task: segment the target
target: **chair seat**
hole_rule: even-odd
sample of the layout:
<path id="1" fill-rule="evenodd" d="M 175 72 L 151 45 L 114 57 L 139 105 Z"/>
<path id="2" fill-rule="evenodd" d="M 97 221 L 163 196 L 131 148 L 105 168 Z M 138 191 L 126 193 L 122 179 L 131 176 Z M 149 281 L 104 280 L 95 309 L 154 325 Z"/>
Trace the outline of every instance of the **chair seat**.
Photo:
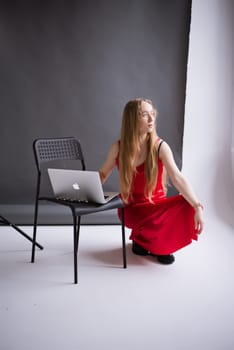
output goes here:
<path id="1" fill-rule="evenodd" d="M 125 207 L 123 202 L 119 196 L 117 196 L 112 199 L 106 203 L 104 204 L 90 203 L 78 202 L 66 200 L 57 199 L 53 197 L 40 197 L 40 200 L 44 200 L 52 202 L 69 207 L 70 207 L 73 212 L 78 216 L 109 210 L 114 209 L 121 208 Z"/>

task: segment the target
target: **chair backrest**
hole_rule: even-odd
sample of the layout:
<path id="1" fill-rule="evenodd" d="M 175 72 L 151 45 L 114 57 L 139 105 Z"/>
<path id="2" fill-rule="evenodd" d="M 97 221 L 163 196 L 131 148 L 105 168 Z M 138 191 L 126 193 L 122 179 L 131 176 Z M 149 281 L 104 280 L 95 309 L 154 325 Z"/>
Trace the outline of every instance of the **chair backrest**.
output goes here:
<path id="1" fill-rule="evenodd" d="M 33 143 L 33 149 L 37 167 L 38 174 L 37 178 L 36 197 L 36 201 L 42 194 L 47 197 L 52 195 L 52 190 L 47 171 L 49 167 L 63 168 L 67 168 L 80 169 L 85 170 L 85 163 L 81 147 L 79 140 L 74 137 L 64 137 L 60 138 L 44 138 L 36 139 Z"/>
<path id="2" fill-rule="evenodd" d="M 78 139 L 74 137 L 65 137 L 61 138 L 50 138 L 36 139 L 33 143 L 33 148 L 36 162 L 39 173 L 42 165 L 47 162 L 62 160 L 79 160 L 82 165 L 82 169 L 85 170 L 85 163 L 80 143 Z"/>

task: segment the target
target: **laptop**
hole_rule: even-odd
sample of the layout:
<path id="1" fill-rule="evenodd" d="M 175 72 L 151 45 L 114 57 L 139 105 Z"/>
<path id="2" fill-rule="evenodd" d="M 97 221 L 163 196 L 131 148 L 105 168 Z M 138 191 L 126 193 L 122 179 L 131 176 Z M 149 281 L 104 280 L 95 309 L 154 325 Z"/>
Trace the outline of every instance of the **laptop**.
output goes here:
<path id="1" fill-rule="evenodd" d="M 107 203 L 108 202 L 115 197 L 120 194 L 117 192 L 104 192 L 98 171 L 88 171 L 65 169 L 55 169 L 49 168 L 48 173 L 49 177 L 54 194 L 56 198 L 70 201 L 85 202 L 91 202 L 101 204 Z"/>

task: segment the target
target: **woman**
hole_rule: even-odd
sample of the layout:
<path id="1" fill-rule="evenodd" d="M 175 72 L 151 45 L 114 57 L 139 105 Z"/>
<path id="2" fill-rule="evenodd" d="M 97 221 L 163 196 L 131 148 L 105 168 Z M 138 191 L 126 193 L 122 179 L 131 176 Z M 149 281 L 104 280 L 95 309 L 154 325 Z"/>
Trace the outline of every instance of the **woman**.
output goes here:
<path id="1" fill-rule="evenodd" d="M 156 129 L 156 111 L 151 101 L 147 99 L 137 99 L 127 102 L 123 112 L 121 134 L 120 140 L 113 144 L 103 166 L 98 170 L 103 184 L 117 164 L 119 172 L 121 198 L 125 204 L 125 225 L 132 229 L 130 238 L 133 242 L 132 251 L 138 255 L 154 255 L 158 261 L 164 264 L 170 264 L 174 262 L 173 253 L 191 243 L 193 239 L 197 241 L 197 235 L 203 231 L 203 208 L 188 182 L 177 167 L 171 150 L 168 144 L 157 136 Z M 180 194 L 166 198 L 166 177 L 167 175 Z"/>

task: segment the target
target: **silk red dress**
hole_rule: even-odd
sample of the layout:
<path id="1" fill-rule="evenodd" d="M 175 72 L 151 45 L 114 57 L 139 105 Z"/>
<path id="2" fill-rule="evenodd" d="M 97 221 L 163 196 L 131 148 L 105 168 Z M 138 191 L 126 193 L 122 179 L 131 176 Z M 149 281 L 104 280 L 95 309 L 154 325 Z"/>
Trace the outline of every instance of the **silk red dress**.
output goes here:
<path id="1" fill-rule="evenodd" d="M 166 197 L 163 187 L 162 175 L 163 173 L 163 162 L 158 158 L 158 174 L 156 186 L 152 196 L 153 204 L 144 195 L 145 184 L 144 163 L 137 167 L 132 186 L 132 196 L 129 202 L 125 207 L 124 211 L 125 217 L 125 226 L 132 229 L 130 239 L 134 241 L 152 254 L 165 255 L 170 254 L 190 244 L 193 240 L 197 240 L 198 236 L 194 224 L 194 208 L 186 201 L 182 195 L 177 195 L 170 197 Z M 117 168 L 119 163 L 117 158 Z"/>

